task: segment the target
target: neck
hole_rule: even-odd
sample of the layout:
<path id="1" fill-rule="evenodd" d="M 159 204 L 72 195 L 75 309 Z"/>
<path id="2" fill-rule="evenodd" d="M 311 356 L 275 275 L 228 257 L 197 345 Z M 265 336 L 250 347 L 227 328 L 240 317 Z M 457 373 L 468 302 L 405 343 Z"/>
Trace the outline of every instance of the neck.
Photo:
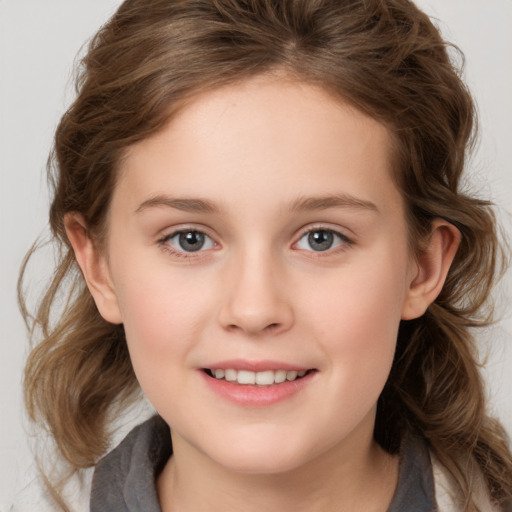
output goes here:
<path id="1" fill-rule="evenodd" d="M 335 512 L 357 510 L 364 510 L 368 512 L 383 512 L 387 510 L 392 499 L 398 479 L 398 459 L 384 452 L 371 438 L 363 445 L 342 450 L 338 447 L 298 468 L 283 473 L 263 474 L 248 474 L 229 470 L 199 452 L 192 454 L 186 444 L 179 436 L 173 435 L 174 454 L 158 478 L 157 487 L 162 512 L 194 512 L 206 510 L 210 512 L 237 512 L 241 510 L 248 512 L 258 512 L 262 510 L 293 510 L 297 512 Z"/>

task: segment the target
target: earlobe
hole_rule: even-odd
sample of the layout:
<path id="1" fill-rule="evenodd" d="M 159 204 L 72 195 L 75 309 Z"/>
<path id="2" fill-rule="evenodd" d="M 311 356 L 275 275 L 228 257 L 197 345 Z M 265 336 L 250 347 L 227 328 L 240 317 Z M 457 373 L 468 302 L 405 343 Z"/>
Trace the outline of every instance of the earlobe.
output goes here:
<path id="1" fill-rule="evenodd" d="M 416 269 L 409 286 L 402 310 L 402 320 L 410 320 L 422 316 L 428 307 L 437 297 L 442 289 L 460 242 L 460 234 L 457 228 L 448 222 L 437 218 L 433 223 L 430 237 L 424 249 L 416 258 Z"/>
<path id="2" fill-rule="evenodd" d="M 65 215 L 64 222 L 67 236 L 71 244 L 78 264 L 81 270 L 89 290 L 93 298 L 100 313 L 105 320 L 111 323 L 118 324 L 122 323 L 121 315 L 113 284 L 112 283 L 105 255 L 97 249 L 89 235 L 87 225 L 82 216 L 76 213 L 69 213 Z"/>

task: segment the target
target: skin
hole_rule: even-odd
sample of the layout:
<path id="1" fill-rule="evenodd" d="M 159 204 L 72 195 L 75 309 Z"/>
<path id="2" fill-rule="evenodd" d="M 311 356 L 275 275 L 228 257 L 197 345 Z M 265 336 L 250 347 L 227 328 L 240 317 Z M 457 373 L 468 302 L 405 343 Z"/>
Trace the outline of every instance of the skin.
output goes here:
<path id="1" fill-rule="evenodd" d="M 174 454 L 157 480 L 162 511 L 233 510 L 349 510 L 386 511 L 397 483 L 398 462 L 378 447 L 372 438 L 377 402 L 391 367 L 400 320 L 419 317 L 439 293 L 457 247 L 457 231 L 449 224 L 436 220 L 424 253 L 415 257 L 410 251 L 402 198 L 391 177 L 390 136 L 385 126 L 315 87 L 268 75 L 199 95 L 159 133 L 131 147 L 123 160 L 109 215 L 107 246 L 104 251 L 96 251 L 79 214 L 66 216 L 67 231 L 89 287 L 105 320 L 124 324 L 134 370 L 146 395 L 171 428 Z M 315 370 L 299 393 L 266 408 L 234 404 L 207 388 L 201 369 L 234 357 L 250 361 L 274 360 Z M 180 246 L 178 232 L 183 229 L 207 234 L 202 251 L 188 252 Z M 310 244 L 308 231 L 333 234 L 333 247 L 323 251 Z"/>

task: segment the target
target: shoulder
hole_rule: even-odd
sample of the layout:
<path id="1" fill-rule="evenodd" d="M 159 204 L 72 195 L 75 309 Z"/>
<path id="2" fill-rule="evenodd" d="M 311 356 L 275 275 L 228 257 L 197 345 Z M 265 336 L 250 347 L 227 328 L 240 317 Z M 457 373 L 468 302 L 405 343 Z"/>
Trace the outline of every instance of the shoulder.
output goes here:
<path id="1" fill-rule="evenodd" d="M 104 505 L 114 497 L 124 501 L 124 493 L 147 494 L 147 490 L 141 487 L 153 485 L 153 474 L 170 455 L 171 451 L 169 428 L 160 417 L 156 416 L 134 427 L 128 434 L 124 433 L 121 442 L 93 467 L 75 472 L 70 478 L 66 479 L 63 488 L 59 488 L 59 497 L 70 512 L 89 512 L 94 502 L 100 502 L 100 510 L 105 510 Z M 65 510 L 52 495 L 43 474 L 37 472 L 35 463 L 33 469 L 34 474 L 29 477 L 30 483 L 17 493 L 12 504 L 6 512 L 53 512 Z M 66 474 L 66 467 L 56 464 L 51 471 L 53 480 Z M 125 510 L 115 508 L 111 510 Z"/>
<path id="2" fill-rule="evenodd" d="M 461 508 L 452 478 L 446 468 L 431 454 L 432 462 L 432 469 L 435 486 L 435 494 L 439 512 L 460 512 Z M 474 497 L 476 505 L 481 512 L 500 512 L 499 508 L 493 504 L 483 482 L 482 477 L 476 477 L 475 482 Z"/>
<path id="3" fill-rule="evenodd" d="M 140 476 L 139 467 L 149 471 L 158 470 L 158 466 L 166 462 L 172 452 L 169 428 L 162 418 L 156 415 L 133 428 L 128 434 L 117 446 L 98 462 L 94 474 L 93 484 L 100 484 L 103 479 L 112 480 L 113 474 L 118 478 L 123 486 L 126 478 L 131 478 L 134 471 Z"/>
<path id="4" fill-rule="evenodd" d="M 62 510 L 50 493 L 44 477 L 37 469 L 36 458 L 45 462 L 45 470 L 52 476 L 52 481 L 69 474 L 69 467 L 65 465 L 45 443 L 46 438 L 42 437 L 40 431 L 34 431 L 34 438 L 38 439 L 38 443 L 32 447 L 35 454 L 30 474 L 26 476 L 26 481 L 31 482 L 17 493 L 5 512 L 54 512 Z M 89 512 L 93 476 L 96 470 L 96 465 L 89 468 L 77 471 L 68 479 L 59 494 L 70 512 Z M 151 417 L 156 413 L 148 401 L 143 399 L 135 402 L 117 415 L 114 419 L 111 426 L 112 439 L 111 446 L 118 446 L 123 440 L 127 438 L 132 430 L 145 430 L 140 421 Z"/>
<path id="5" fill-rule="evenodd" d="M 426 512 L 460 512 L 465 509 L 454 481 L 446 467 L 442 465 L 429 448 L 422 436 L 414 433 L 408 433 L 402 441 L 400 452 L 400 466 L 399 479 L 393 502 L 387 512 L 397 512 L 412 510 Z M 472 497 L 477 511 L 482 512 L 508 512 L 507 508 L 503 509 L 493 504 L 482 475 L 476 472 L 472 477 Z"/>
<path id="6" fill-rule="evenodd" d="M 149 512 L 159 510 L 158 499 L 155 486 L 155 475 L 158 474 L 172 454 L 172 446 L 169 428 L 162 418 L 154 416 L 132 430 L 124 440 L 113 450 L 106 455 L 97 465 L 93 476 L 90 503 L 90 511 L 95 512 L 116 512 L 132 510 L 129 504 L 137 504 L 136 510 L 142 510 Z"/>
<path id="7" fill-rule="evenodd" d="M 41 475 L 37 475 L 32 479 L 31 483 L 19 492 L 15 498 L 14 504 L 10 508 L 9 512 L 33 512 L 37 510 L 39 512 L 54 512 L 61 509 L 49 491 L 44 479 Z M 92 479 L 94 468 L 90 468 L 78 472 L 68 480 L 64 488 L 61 493 L 61 496 L 69 508 L 70 512 L 89 512 L 90 492 Z"/>

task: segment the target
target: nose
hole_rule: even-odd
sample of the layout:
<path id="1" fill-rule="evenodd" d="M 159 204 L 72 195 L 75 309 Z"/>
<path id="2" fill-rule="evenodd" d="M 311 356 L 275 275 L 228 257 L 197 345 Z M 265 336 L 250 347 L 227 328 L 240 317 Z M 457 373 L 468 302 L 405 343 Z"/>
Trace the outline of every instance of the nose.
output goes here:
<path id="1" fill-rule="evenodd" d="M 225 294 L 220 310 L 220 322 L 223 328 L 232 331 L 239 331 L 252 336 L 267 334 L 276 334 L 287 331 L 292 325 L 295 320 L 291 303 L 287 298 L 289 294 L 286 285 L 283 269 L 278 266 L 268 251 L 261 251 L 255 254 L 247 255 L 232 265 L 224 285 Z"/>

